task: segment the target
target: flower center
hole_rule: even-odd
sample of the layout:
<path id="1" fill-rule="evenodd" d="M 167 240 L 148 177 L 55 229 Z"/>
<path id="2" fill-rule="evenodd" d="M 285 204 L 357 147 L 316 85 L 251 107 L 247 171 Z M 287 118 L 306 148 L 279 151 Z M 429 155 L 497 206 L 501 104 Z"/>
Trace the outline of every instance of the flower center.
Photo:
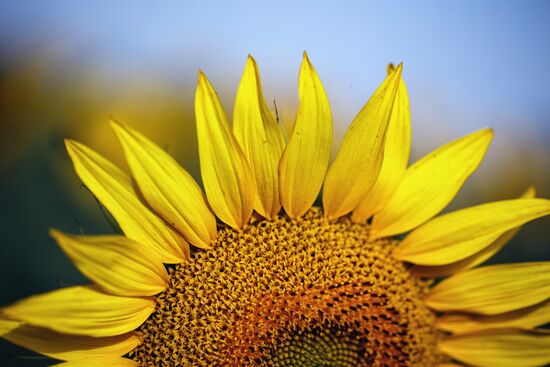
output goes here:
<path id="1" fill-rule="evenodd" d="M 301 218 L 291 219 L 283 215 L 273 220 L 258 221 L 240 230 L 222 228 L 212 250 L 193 252 L 190 262 L 170 269 L 170 286 L 158 297 L 156 312 L 140 327 L 143 343 L 130 354 L 144 366 L 329 366 L 334 367 L 412 365 L 433 366 L 441 360 L 435 346 L 439 336 L 435 328 L 435 317 L 422 301 L 427 291 L 427 284 L 410 274 L 405 265 L 392 257 L 391 252 L 398 242 L 386 239 L 370 240 L 368 225 L 354 224 L 346 217 L 333 222 L 323 217 L 320 209 L 314 208 Z"/>

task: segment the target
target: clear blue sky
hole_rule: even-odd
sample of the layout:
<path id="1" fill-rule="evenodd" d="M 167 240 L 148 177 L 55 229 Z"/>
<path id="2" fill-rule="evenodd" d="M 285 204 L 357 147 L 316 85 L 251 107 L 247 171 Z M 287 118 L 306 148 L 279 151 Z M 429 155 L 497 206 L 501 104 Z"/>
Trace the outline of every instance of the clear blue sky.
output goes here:
<path id="1" fill-rule="evenodd" d="M 37 46 L 57 48 L 66 62 L 77 62 L 124 77 L 125 73 L 153 72 L 171 78 L 192 79 L 200 66 L 214 82 L 225 81 L 226 94 L 233 93 L 247 53 L 252 53 L 260 63 L 268 89 L 275 93 L 295 93 L 296 75 L 302 51 L 307 49 L 322 78 L 335 105 L 335 118 L 345 125 L 366 99 L 381 78 L 387 61 L 405 61 L 405 78 L 413 95 L 419 95 L 413 106 L 421 120 L 453 115 L 451 123 L 463 119 L 462 127 L 451 127 L 462 132 L 478 126 L 514 123 L 521 117 L 543 130 L 549 119 L 550 77 L 546 69 L 550 62 L 550 3 L 543 1 L 470 1 L 452 2 L 430 1 L 405 1 L 379 2 L 357 1 L 324 2 L 252 1 L 23 1 L 2 1 L 0 8 L 0 41 L 13 49 Z"/>

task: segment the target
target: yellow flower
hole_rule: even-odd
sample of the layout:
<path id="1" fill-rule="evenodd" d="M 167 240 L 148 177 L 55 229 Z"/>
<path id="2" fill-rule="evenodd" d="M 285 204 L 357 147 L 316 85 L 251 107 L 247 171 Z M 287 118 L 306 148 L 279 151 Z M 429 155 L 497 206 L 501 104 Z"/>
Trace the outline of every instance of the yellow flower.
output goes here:
<path id="1" fill-rule="evenodd" d="M 30 297 L 0 310 L 0 336 L 14 343 L 64 362 L 60 366 L 440 366 L 458 365 L 512 367 L 544 366 L 550 362 L 550 332 L 539 327 L 550 321 L 550 262 L 478 266 L 501 249 L 522 224 L 550 213 L 550 203 L 529 189 L 521 198 L 484 204 L 440 215 L 482 160 L 492 138 L 492 129 L 483 129 L 446 144 L 408 167 L 411 133 L 408 95 L 401 77 L 402 66 L 390 66 L 385 80 L 353 121 L 333 162 L 329 164 L 332 141 L 332 116 L 323 85 L 305 54 L 299 77 L 299 107 L 295 124 L 287 140 L 264 100 L 257 65 L 249 56 L 237 94 L 231 126 L 207 77 L 200 71 L 195 104 L 202 178 L 205 191 L 166 152 L 135 130 L 113 121 L 112 126 L 123 147 L 132 177 L 83 144 L 67 140 L 67 148 L 78 176 L 117 221 L 124 235 L 78 236 L 51 230 L 51 235 L 93 285 L 74 286 Z M 322 209 L 313 206 L 322 188 Z"/>

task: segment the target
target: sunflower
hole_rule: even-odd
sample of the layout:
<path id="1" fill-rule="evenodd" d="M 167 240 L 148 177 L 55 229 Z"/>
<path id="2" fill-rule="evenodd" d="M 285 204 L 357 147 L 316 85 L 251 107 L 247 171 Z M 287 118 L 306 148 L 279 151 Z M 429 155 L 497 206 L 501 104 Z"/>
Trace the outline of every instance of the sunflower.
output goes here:
<path id="1" fill-rule="evenodd" d="M 66 146 L 78 176 L 115 219 L 124 235 L 71 235 L 52 229 L 51 235 L 92 285 L 73 286 L 30 297 L 0 309 L 0 335 L 8 341 L 65 362 L 58 366 L 297 366 L 475 366 L 524 367 L 550 364 L 550 332 L 539 327 L 550 321 L 550 262 L 522 263 L 477 267 L 500 250 L 523 224 L 550 213 L 550 200 L 536 198 L 532 188 L 519 198 L 488 203 L 440 215 L 484 157 L 493 135 L 491 128 L 480 130 L 448 143 L 408 167 L 411 133 L 408 95 L 402 77 L 402 65 L 388 67 L 387 76 L 351 124 L 333 161 L 329 165 L 332 143 L 332 119 L 328 99 L 318 76 L 305 53 L 299 76 L 299 106 L 295 123 L 287 138 L 264 100 L 257 64 L 249 57 L 238 89 L 231 126 L 210 81 L 199 71 L 195 105 L 202 179 L 205 192 L 183 168 L 161 148 L 136 131 L 113 120 L 111 125 L 123 148 L 132 177 L 83 144 L 67 139 Z M 313 206 L 322 190 L 322 206 Z"/>

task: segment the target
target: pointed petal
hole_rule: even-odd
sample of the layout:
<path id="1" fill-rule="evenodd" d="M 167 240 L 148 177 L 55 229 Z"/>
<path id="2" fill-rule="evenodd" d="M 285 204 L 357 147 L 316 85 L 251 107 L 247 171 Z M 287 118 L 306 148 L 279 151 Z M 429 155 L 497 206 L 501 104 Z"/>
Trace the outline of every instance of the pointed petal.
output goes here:
<path id="1" fill-rule="evenodd" d="M 276 122 L 265 102 L 262 90 L 258 66 L 253 58 L 249 55 L 240 83 L 236 98 L 233 116 L 233 131 L 251 166 L 256 181 L 256 196 L 254 209 L 264 217 L 271 218 L 277 215 L 281 207 L 279 196 L 278 167 L 285 146 L 285 142 L 281 128 Z"/>
<path id="2" fill-rule="evenodd" d="M 187 172 L 168 154 L 162 149 L 137 131 L 111 120 L 112 126 L 124 149 L 126 158 L 140 191 L 153 210 L 185 236 L 187 240 L 197 247 L 210 248 L 209 244 L 216 236 L 216 219 L 205 202 L 202 191 L 191 175 Z"/>
<path id="3" fill-rule="evenodd" d="M 550 299 L 539 304 L 518 310 L 496 315 L 491 315 L 487 316 L 483 315 L 459 314 L 448 314 L 438 317 L 437 324 L 440 329 L 450 332 L 457 333 L 462 333 L 481 330 L 503 328 L 513 328 L 530 329 L 550 323 Z"/>
<path id="4" fill-rule="evenodd" d="M 428 306 L 439 311 L 458 311 L 492 315 L 513 311 L 542 302 L 550 297 L 550 262 L 530 262 L 488 266 L 458 273 L 444 280 L 435 286 L 426 300 Z"/>
<path id="5" fill-rule="evenodd" d="M 406 169 L 409 160 L 411 139 L 411 123 L 408 93 L 404 81 L 400 80 L 399 85 L 389 120 L 383 152 L 383 159 L 381 169 L 375 184 L 372 188 L 360 202 L 358 206 L 354 209 L 352 219 L 356 222 L 364 222 L 383 207 L 387 204 L 397 187 Z"/>
<path id="6" fill-rule="evenodd" d="M 280 162 L 279 171 L 280 195 L 282 205 L 289 217 L 299 217 L 310 209 L 318 195 L 322 185 L 329 162 L 332 143 L 332 117 L 327 96 L 319 78 L 305 52 L 301 67 L 299 79 L 299 96 L 300 102 L 295 124 L 292 135 Z"/>
<path id="7" fill-rule="evenodd" d="M 201 172 L 208 200 L 213 210 L 220 219 L 231 227 L 240 228 L 247 223 L 252 213 L 255 194 L 255 188 L 254 177 L 245 156 L 231 130 L 225 113 L 214 89 L 204 74 L 199 71 L 198 85 L 195 100 L 195 108 L 200 159 Z"/>
<path id="8" fill-rule="evenodd" d="M 36 327 L 17 321 L 10 320 L 0 316 L 0 337 L 14 344 L 44 355 L 61 360 L 71 360 L 87 358 L 107 357 L 112 358 L 123 356 L 135 348 L 140 344 L 140 339 L 135 333 L 128 333 L 116 336 L 99 338 L 93 337 L 57 333 L 47 329 Z"/>
<path id="9" fill-rule="evenodd" d="M 400 65 L 395 72 L 390 73 L 352 122 L 343 140 L 337 155 L 328 172 L 325 181 L 323 193 L 323 200 L 324 210 L 329 218 L 335 218 L 344 215 L 356 208 L 375 183 L 379 174 L 382 165 L 386 132 L 400 83 L 402 66 Z"/>
<path id="10" fill-rule="evenodd" d="M 121 236 L 77 236 L 64 234 L 56 230 L 51 230 L 50 234 L 83 274 L 108 293 L 121 296 L 150 296 L 161 292 L 167 287 L 168 275 L 160 259 L 145 253 L 141 249 L 139 244 L 128 238 Z"/>
<path id="11" fill-rule="evenodd" d="M 188 257 L 189 248 L 184 238 L 178 234 L 152 213 L 141 203 L 132 185 L 131 179 L 117 167 L 100 155 L 84 145 L 74 141 L 66 140 L 66 146 L 78 175 L 83 182 L 106 208 L 116 220 L 126 236 L 138 242 L 150 253 L 157 254 L 165 263 L 180 263 Z"/>
<path id="12" fill-rule="evenodd" d="M 102 367 L 106 366 L 113 367 L 139 367 L 139 363 L 131 359 L 123 358 L 94 358 L 92 359 L 88 359 L 73 361 L 57 364 L 51 367 Z"/>
<path id="13" fill-rule="evenodd" d="M 550 214 L 550 200 L 536 199 L 521 199 L 507 200 L 484 204 L 456 211 L 437 217 L 410 233 L 394 252 L 394 256 L 398 259 L 422 265 L 446 265 L 464 259 L 482 250 L 498 239 L 501 235 L 530 221 L 541 217 Z"/>
<path id="14" fill-rule="evenodd" d="M 23 321 L 35 326 L 47 328 L 60 333 L 64 333 L 97 337 L 121 335 L 135 329 L 142 324 L 155 309 L 155 303 L 153 299 L 123 297 L 110 295 L 103 293 L 90 286 L 74 286 L 30 297 L 4 308 L 2 312 L 11 318 Z"/>
<path id="15" fill-rule="evenodd" d="M 465 181 L 478 166 L 485 154 L 493 135 L 492 129 L 484 129 L 458 139 L 443 146 L 421 159 L 407 169 L 398 187 L 388 203 L 374 218 L 372 226 L 373 234 L 378 237 L 390 236 L 408 231 L 420 225 L 437 214 L 449 204 Z"/>
<path id="16" fill-rule="evenodd" d="M 432 266 L 416 265 L 410 270 L 416 275 L 422 277 L 435 277 L 449 275 L 465 270 L 473 268 L 483 263 L 501 250 L 517 233 L 521 229 L 521 225 L 505 232 L 494 241 L 482 250 L 460 260 L 449 264 Z M 536 194 L 535 188 L 531 187 L 521 195 L 521 198 L 534 198 Z"/>
<path id="17" fill-rule="evenodd" d="M 446 354 L 460 361 L 474 366 L 483 367 L 531 367 L 544 366 L 550 363 L 550 334 L 547 330 L 531 331 L 525 331 L 510 329 L 502 330 L 491 330 L 483 332 L 478 332 L 450 337 L 439 344 L 439 349 Z"/>

